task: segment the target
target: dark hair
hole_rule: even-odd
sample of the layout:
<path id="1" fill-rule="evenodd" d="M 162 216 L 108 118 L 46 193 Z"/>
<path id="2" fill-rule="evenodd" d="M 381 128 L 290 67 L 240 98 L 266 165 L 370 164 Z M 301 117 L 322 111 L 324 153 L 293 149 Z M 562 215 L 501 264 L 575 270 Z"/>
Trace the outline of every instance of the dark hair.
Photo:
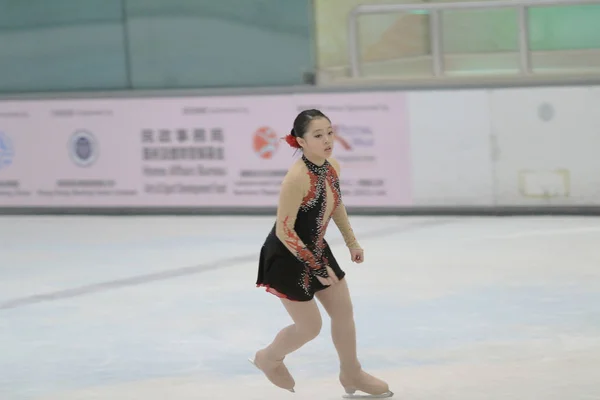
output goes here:
<path id="1" fill-rule="evenodd" d="M 319 110 L 315 109 L 308 109 L 310 110 L 305 110 L 299 113 L 295 119 L 291 133 L 292 136 L 301 138 L 305 135 L 312 120 L 322 118 L 329 120 L 329 118 Z"/>

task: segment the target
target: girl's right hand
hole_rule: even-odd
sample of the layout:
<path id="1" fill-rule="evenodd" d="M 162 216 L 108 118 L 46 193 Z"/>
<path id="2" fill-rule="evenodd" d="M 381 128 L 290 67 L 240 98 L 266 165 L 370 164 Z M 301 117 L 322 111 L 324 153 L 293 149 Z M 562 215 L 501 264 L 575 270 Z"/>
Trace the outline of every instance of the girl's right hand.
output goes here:
<path id="1" fill-rule="evenodd" d="M 317 278 L 322 285 L 327 286 L 331 286 L 339 282 L 339 280 L 333 270 L 328 266 L 326 266 L 327 274 L 328 272 L 328 277 L 326 278 L 322 278 L 324 277 L 317 276 Z"/>

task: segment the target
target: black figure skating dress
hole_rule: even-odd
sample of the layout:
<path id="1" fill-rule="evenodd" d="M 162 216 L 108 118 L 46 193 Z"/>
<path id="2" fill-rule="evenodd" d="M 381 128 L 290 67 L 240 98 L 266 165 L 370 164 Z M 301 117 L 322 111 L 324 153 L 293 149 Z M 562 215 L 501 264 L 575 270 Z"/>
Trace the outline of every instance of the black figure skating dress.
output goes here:
<path id="1" fill-rule="evenodd" d="M 276 221 L 273 228 L 267 237 L 261 249 L 258 270 L 257 286 L 266 288 L 268 292 L 280 297 L 295 301 L 310 301 L 316 292 L 327 288 L 315 276 L 326 276 L 325 267 L 329 266 L 340 280 L 346 275 L 337 262 L 324 238 L 329 223 L 332 218 L 342 234 L 347 247 L 351 249 L 361 249 L 351 228 L 341 195 L 339 180 L 339 164 L 333 158 L 319 166 L 313 163 L 304 156 L 293 164 L 282 182 Z"/>

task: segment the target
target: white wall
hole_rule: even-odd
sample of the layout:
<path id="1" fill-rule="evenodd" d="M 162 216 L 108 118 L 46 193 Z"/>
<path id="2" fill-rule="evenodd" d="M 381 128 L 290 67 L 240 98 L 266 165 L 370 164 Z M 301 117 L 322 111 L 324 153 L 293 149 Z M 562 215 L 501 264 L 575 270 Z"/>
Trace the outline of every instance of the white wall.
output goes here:
<path id="1" fill-rule="evenodd" d="M 491 149 L 490 138 L 490 115 L 488 94 L 484 91 L 424 91 L 409 94 L 409 116 L 412 168 L 412 190 L 414 203 L 418 205 L 488 205 L 493 203 L 493 169 L 490 160 Z"/>
<path id="2" fill-rule="evenodd" d="M 411 141 L 413 199 L 415 205 L 600 205 L 600 89 L 596 87 L 546 87 L 471 91 L 417 92 L 409 94 Z"/>

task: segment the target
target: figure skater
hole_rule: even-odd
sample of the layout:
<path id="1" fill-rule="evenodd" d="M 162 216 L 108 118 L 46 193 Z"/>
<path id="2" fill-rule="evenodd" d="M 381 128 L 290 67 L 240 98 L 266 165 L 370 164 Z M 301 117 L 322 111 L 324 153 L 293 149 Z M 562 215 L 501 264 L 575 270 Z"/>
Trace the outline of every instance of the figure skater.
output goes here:
<path id="1" fill-rule="evenodd" d="M 344 271 L 339 266 L 324 238 L 330 219 L 334 221 L 341 232 L 353 263 L 363 263 L 364 254 L 352 230 L 341 196 L 339 183 L 340 167 L 337 161 L 331 158 L 334 142 L 334 134 L 329 118 L 319 110 L 303 110 L 295 119 L 292 131 L 286 138 L 287 143 L 302 151 L 302 157 L 292 165 L 282 182 L 275 224 L 261 248 L 258 271 L 257 286 L 278 297 L 294 322 L 280 331 L 269 346 L 256 352 L 254 359 L 249 360 L 275 385 L 294 393 L 295 381 L 283 363 L 285 357 L 316 337 L 320 332 L 322 324 L 321 316 L 314 297 L 320 301 L 331 319 L 332 338 L 340 361 L 339 381 L 347 393 L 344 397 L 352 398 L 357 390 L 369 394 L 368 398 L 387 398 L 393 395 L 385 382 L 364 372 L 357 357 L 355 324 L 352 305 Z"/>

